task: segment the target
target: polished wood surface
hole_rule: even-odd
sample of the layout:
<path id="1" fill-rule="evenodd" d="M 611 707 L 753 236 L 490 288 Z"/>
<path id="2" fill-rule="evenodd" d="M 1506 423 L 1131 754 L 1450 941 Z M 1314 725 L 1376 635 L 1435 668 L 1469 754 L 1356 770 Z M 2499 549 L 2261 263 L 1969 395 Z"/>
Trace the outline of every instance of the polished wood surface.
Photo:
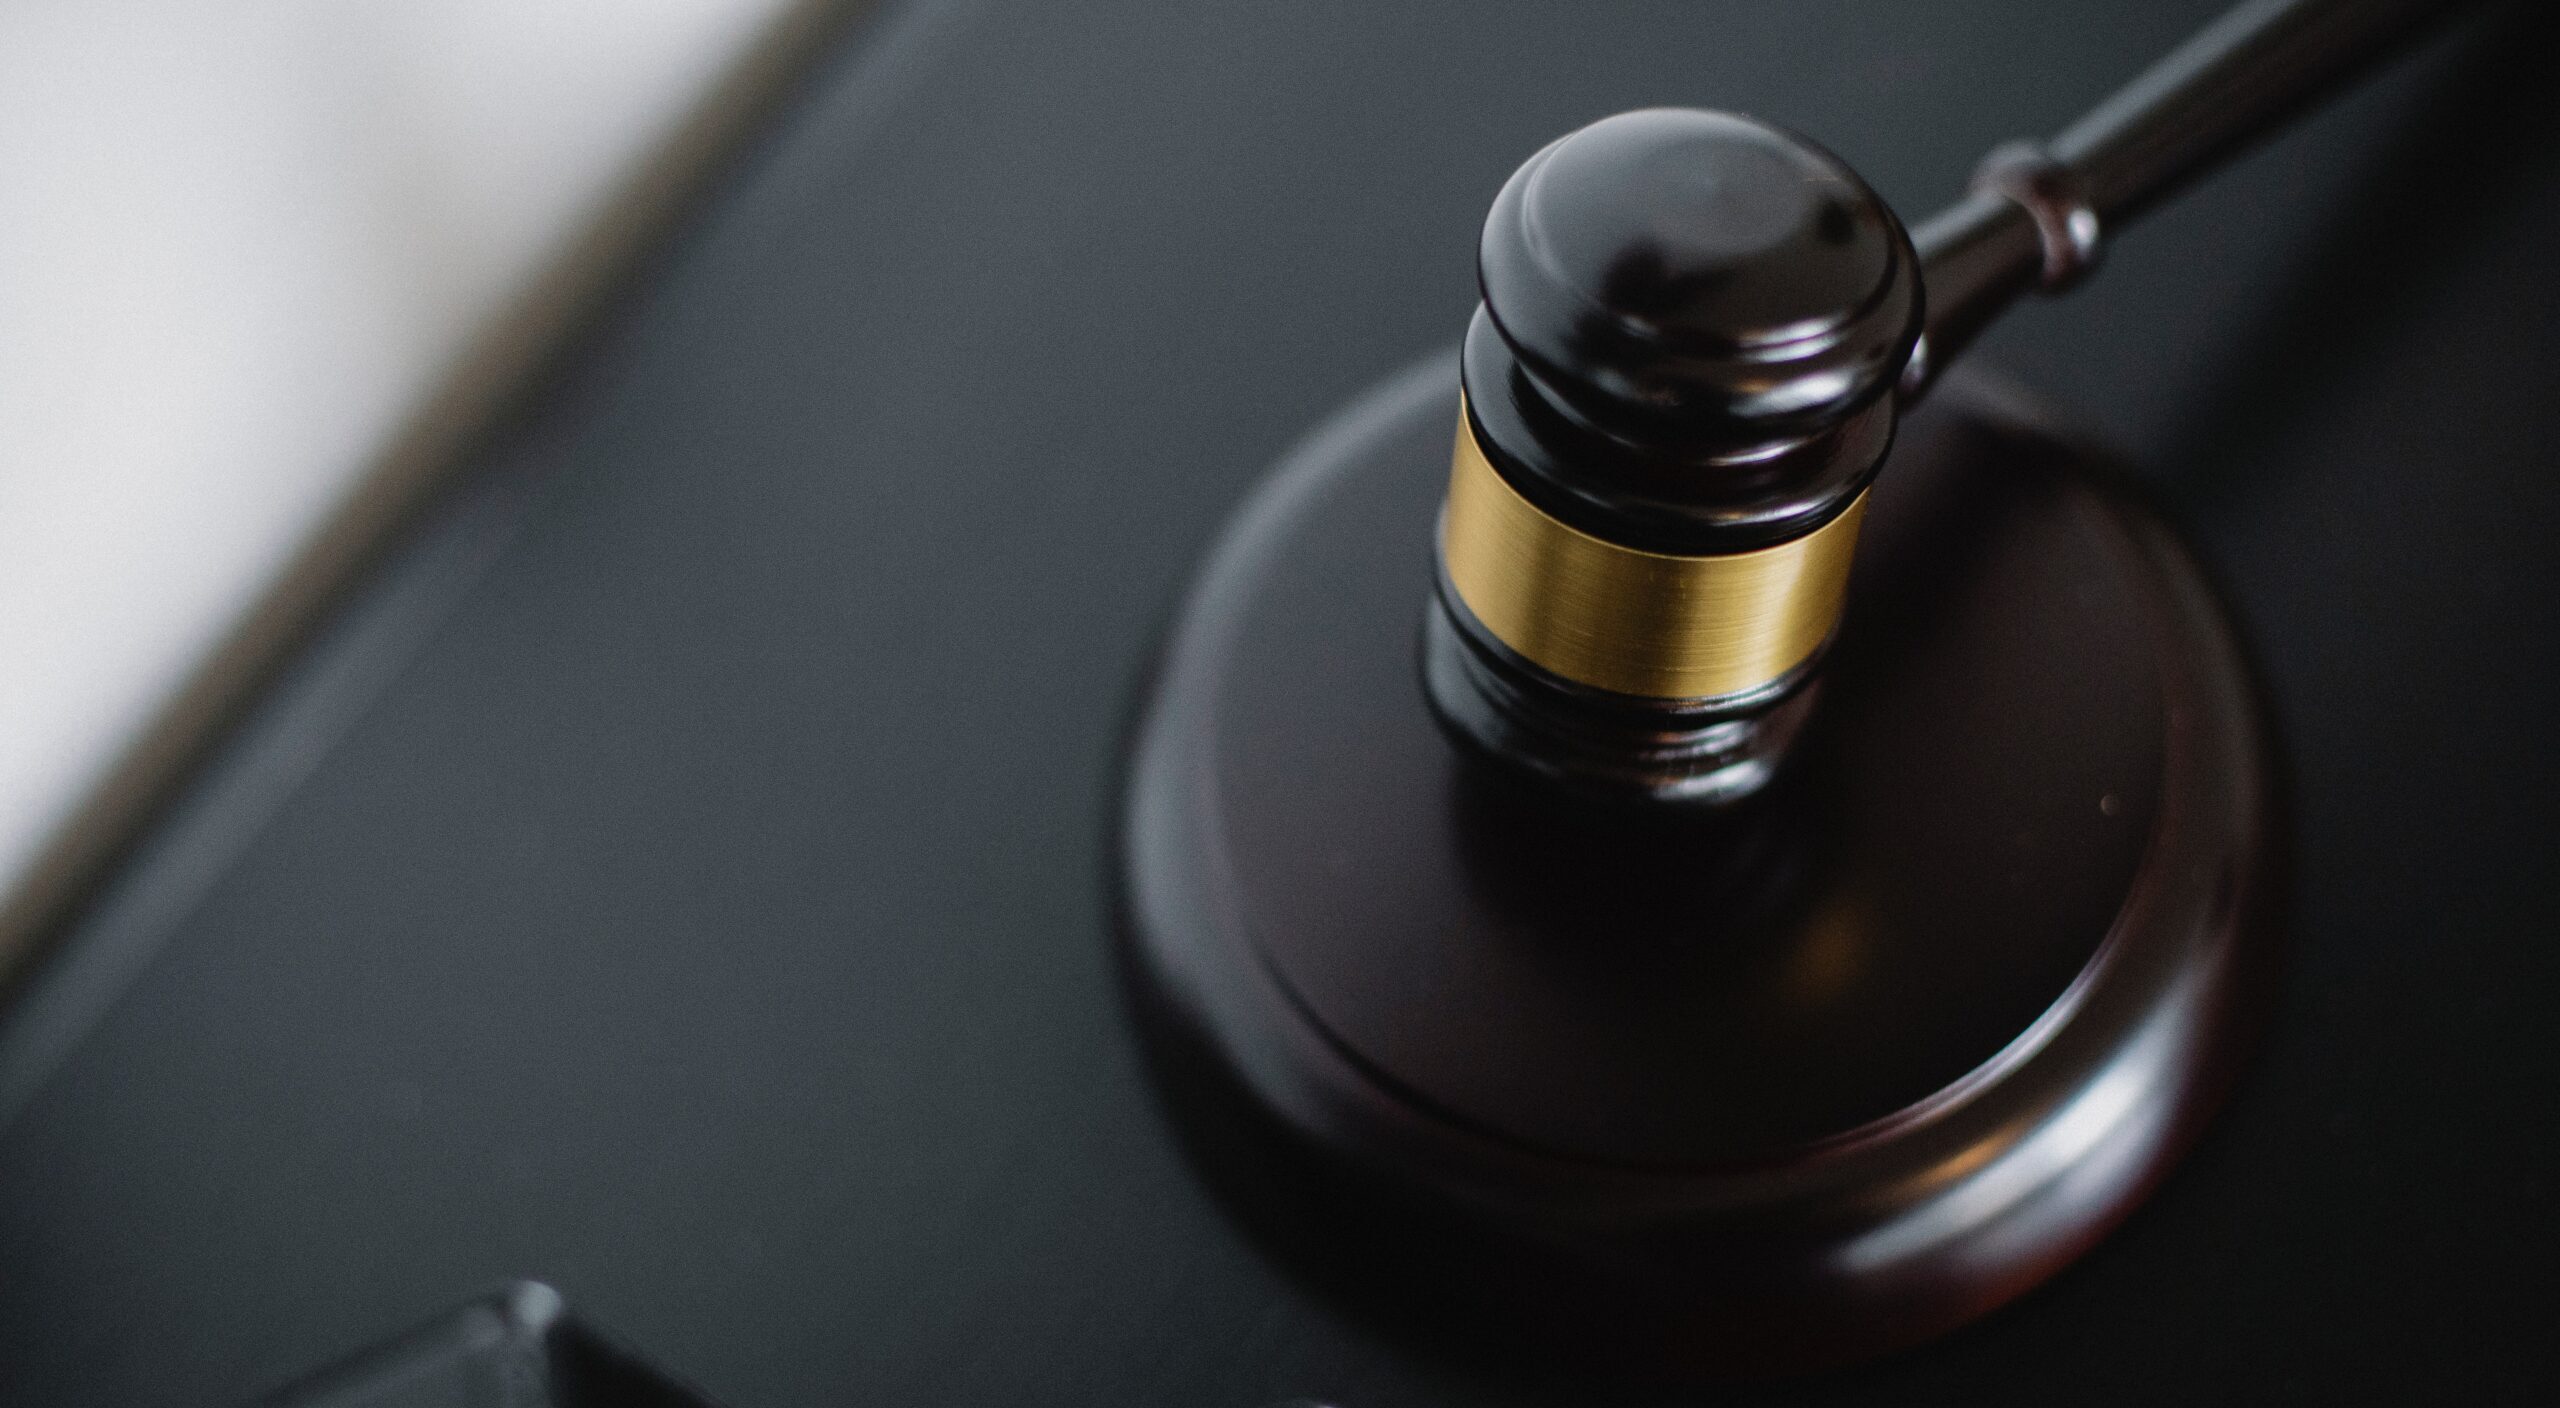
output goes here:
<path id="1" fill-rule="evenodd" d="M 1536 1345 L 1619 1375 L 1720 1375 L 1836 1365 L 1941 1332 L 2039 1281 L 2122 1216 L 2202 1126 L 2259 1015 L 2275 967 L 2273 774 L 2253 692 L 2221 614 L 2167 533 L 2013 401 L 1959 387 L 1913 423 L 1876 500 L 1848 623 L 1797 751 L 1764 795 L 1726 813 L 1574 801 L 1438 735 L 1416 679 L 1417 564 L 1435 506 L 1453 363 L 1429 363 L 1322 430 L 1240 511 L 1176 627 L 1134 746 L 1122 883 L 1139 972 L 1179 1065 L 1218 1062 L 1241 1089 L 1186 1097 L 1186 1117 L 1215 1124 L 1258 1104 L 1316 1174 L 1256 1156 L 1262 1199 L 1299 1209 L 1291 1248 L 1307 1259 L 1351 1256 L 1419 1301 L 1513 1317 Z M 1288 1178 L 1355 1184 L 1328 1212 L 1284 1185 Z"/>
<path id="2" fill-rule="evenodd" d="M 1460 365 L 1463 420 L 1439 534 L 1428 696 L 1453 737 L 1525 773 L 1573 790 L 1658 804 L 1729 806 L 1765 787 L 1809 705 L 1803 694 L 1837 628 L 1866 493 L 1893 439 L 1897 387 L 1921 329 L 1922 299 L 1912 245 L 1897 217 L 1854 171 L 1803 136 L 1737 113 L 1654 107 L 1607 117 L 1556 139 L 1526 160 L 1495 196 L 1473 259 L 1484 298 L 1466 331 Z"/>
<path id="3" fill-rule="evenodd" d="M 1565 134 L 1527 159 L 1495 195 L 1472 254 L 1484 304 L 1467 329 L 1464 374 L 1471 412 L 1494 463 L 1532 501 L 1581 530 L 1648 551 L 1687 554 L 1730 553 L 1800 537 L 1840 514 L 1870 478 L 1890 436 L 1890 394 L 1921 328 L 1922 298 L 1912 247 L 1898 217 L 1852 169 L 1809 139 L 1739 113 L 1656 107 L 1613 115 Z"/>

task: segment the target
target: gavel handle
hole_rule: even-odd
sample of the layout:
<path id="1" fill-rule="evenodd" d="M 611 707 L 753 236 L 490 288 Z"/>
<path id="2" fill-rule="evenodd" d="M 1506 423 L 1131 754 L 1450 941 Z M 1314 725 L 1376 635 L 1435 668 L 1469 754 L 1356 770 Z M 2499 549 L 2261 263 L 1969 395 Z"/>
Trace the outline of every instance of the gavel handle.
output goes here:
<path id="1" fill-rule="evenodd" d="M 1906 397 L 1915 395 L 1996 316 L 2028 289 L 2059 293 L 2088 272 L 2111 233 L 2192 178 L 2339 87 L 2426 22 L 2457 9 L 2461 0 L 2244 0 L 2047 143 L 2009 142 L 1985 156 L 1967 196 L 1914 229 L 1928 309 L 1923 344 L 1903 385 Z"/>

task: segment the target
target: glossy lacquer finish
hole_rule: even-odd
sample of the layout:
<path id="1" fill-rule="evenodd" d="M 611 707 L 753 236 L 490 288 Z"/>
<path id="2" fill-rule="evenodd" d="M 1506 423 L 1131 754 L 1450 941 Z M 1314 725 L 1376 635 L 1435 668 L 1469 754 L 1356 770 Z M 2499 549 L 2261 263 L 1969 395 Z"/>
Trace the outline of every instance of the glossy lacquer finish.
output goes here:
<path id="1" fill-rule="evenodd" d="M 1832 634 L 1862 516 L 1857 507 L 1894 437 L 1896 385 L 1920 332 L 1922 307 L 1913 248 L 1899 220 L 1854 172 L 1804 137 L 1736 113 L 1655 107 L 1593 122 L 1538 151 L 1501 187 L 1485 222 L 1476 260 L 1482 298 L 1461 354 L 1466 416 L 1438 544 L 1437 606 L 1430 627 L 1429 697 L 1451 734 L 1524 773 L 1588 796 L 1722 807 L 1763 787 L 1806 713 L 1807 685 Z"/>
<path id="2" fill-rule="evenodd" d="M 1615 115 L 1566 135 L 1530 157 L 1496 194 L 1476 254 L 1483 305 L 1467 334 L 1463 378 L 1487 454 L 1522 495 L 1580 530 L 1634 547 L 1675 554 L 1731 553 L 1806 534 L 1842 511 L 1870 479 L 1892 435 L 1890 392 L 1920 330 L 1921 304 L 1913 251 L 1900 221 L 1852 170 L 1805 138 L 1737 113 L 1659 107 Z"/>
<path id="3" fill-rule="evenodd" d="M 1582 805 L 1451 744 L 1434 726 L 1416 676 L 1430 526 L 1444 479 L 1455 366 L 1442 360 L 1401 379 L 1314 435 L 1234 520 L 1170 636 L 1134 740 L 1123 853 L 1126 920 L 1159 1065 L 1209 1172 L 1303 1269 L 1409 1321 L 1514 1327 L 1489 1338 L 1643 1377 L 1765 1372 L 1853 1360 L 1943 1331 L 2029 1288 L 2122 1217 L 2193 1135 L 2224 1085 L 2269 978 L 2273 806 L 2256 704 L 2221 614 L 2177 545 L 2004 395 L 1962 384 L 1912 418 L 1875 502 L 1840 644 L 1792 762 L 1755 804 L 1724 813 Z"/>

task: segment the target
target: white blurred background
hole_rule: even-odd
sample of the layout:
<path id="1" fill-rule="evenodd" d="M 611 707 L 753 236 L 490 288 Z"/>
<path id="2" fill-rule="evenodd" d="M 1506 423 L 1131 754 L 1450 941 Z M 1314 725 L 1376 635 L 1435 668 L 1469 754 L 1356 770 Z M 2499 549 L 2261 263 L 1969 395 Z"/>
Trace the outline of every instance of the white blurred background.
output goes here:
<path id="1" fill-rule="evenodd" d="M 0 0 L 0 969 L 153 794 L 307 604 L 351 547 L 320 545 L 392 520 L 379 480 L 425 473 L 397 462 L 425 419 L 454 413 L 457 384 L 501 379 L 572 315 L 557 292 L 564 260 L 596 258 L 600 223 L 643 221 L 658 166 L 700 149 L 722 106 L 744 103 L 784 37 L 825 5 L 799 0 Z"/>

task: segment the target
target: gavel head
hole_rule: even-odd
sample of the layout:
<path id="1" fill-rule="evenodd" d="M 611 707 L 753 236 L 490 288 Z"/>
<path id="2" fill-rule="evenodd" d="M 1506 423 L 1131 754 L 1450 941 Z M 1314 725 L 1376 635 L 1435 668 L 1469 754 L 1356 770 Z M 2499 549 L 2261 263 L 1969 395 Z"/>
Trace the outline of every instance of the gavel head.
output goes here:
<path id="1" fill-rule="evenodd" d="M 1568 135 L 1530 158 L 1496 196 L 1478 253 L 1483 301 L 1464 342 L 1463 410 L 1439 544 L 1439 587 L 1426 632 L 1425 674 L 1437 714 L 1460 740 L 1581 790 L 1692 802 L 1731 801 L 1762 786 L 1812 698 L 1808 686 L 1839 617 L 1864 494 L 1893 438 L 1895 388 L 1914 353 L 1924 312 L 1914 252 L 1900 221 L 1854 173 L 1806 139 L 1745 117 L 1697 110 L 1651 109 L 1613 116 Z"/>

